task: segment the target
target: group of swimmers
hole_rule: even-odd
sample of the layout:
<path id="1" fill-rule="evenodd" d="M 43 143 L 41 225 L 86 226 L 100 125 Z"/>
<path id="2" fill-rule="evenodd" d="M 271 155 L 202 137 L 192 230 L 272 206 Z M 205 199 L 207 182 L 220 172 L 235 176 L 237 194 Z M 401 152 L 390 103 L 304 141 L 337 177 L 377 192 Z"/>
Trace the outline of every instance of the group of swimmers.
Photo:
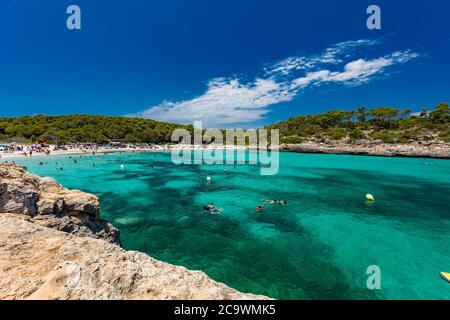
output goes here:
<path id="1" fill-rule="evenodd" d="M 282 206 L 287 205 L 287 201 L 285 200 L 267 200 L 263 199 L 262 202 L 264 203 L 275 204 L 284 205 Z M 257 205 L 255 211 L 257 212 L 261 212 L 265 209 L 264 205 Z"/>
<path id="2" fill-rule="evenodd" d="M 219 214 L 223 211 L 223 208 L 218 208 L 213 204 L 215 203 L 210 203 L 210 204 L 203 206 L 203 208 L 204 212 L 205 212 L 218 215 Z M 264 203 L 282 205 L 282 206 L 287 205 L 287 201 L 285 200 L 267 200 L 263 199 L 262 202 Z M 257 205 L 255 211 L 257 212 L 261 212 L 265 209 L 264 205 Z"/>
<path id="3" fill-rule="evenodd" d="M 44 164 L 45 163 L 41 161 L 37 164 L 40 166 L 43 166 Z M 78 163 L 77 159 L 74 158 L 73 161 L 74 164 L 77 164 Z M 62 171 L 65 169 L 62 167 L 57 168 L 58 171 Z M 95 169 L 96 165 L 94 161 L 92 164 L 92 168 L 93 166 Z M 85 157 L 80 155 L 79 157 L 81 158 Z M 72 156 L 69 156 L 69 159 L 72 159 Z M 101 158 L 100 156 L 96 156 L 97 158 Z M 58 165 L 58 162 L 55 162 L 56 165 Z M 93 154 L 94 156 L 94 153 Z M 7 161 L 6 162 L 7 164 Z"/>

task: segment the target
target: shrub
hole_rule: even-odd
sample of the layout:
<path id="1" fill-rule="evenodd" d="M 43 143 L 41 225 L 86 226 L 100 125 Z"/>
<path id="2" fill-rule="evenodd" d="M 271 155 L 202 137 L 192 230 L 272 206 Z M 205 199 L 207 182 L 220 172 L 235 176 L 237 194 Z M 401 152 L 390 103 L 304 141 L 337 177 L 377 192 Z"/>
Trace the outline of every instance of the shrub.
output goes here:
<path id="1" fill-rule="evenodd" d="M 382 130 L 384 131 L 376 131 L 371 133 L 370 136 L 372 139 L 376 140 L 380 140 L 386 143 L 394 143 L 398 141 L 398 138 L 395 132 L 390 131 L 386 130 Z"/>
<path id="2" fill-rule="evenodd" d="M 330 128 L 326 130 L 325 135 L 330 138 L 334 140 L 339 140 L 345 138 L 347 135 L 347 133 L 345 129 L 341 128 Z"/>
<path id="3" fill-rule="evenodd" d="M 363 131 L 358 129 L 355 129 L 350 132 L 349 137 L 353 140 L 359 140 L 367 138 Z"/>

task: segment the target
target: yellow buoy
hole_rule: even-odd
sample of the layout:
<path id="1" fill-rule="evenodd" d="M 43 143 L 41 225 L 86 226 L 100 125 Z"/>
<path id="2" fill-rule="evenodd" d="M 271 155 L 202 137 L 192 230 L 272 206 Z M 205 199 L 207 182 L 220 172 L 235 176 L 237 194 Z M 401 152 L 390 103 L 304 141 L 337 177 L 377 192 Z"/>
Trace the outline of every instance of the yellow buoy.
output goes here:
<path id="1" fill-rule="evenodd" d="M 374 201 L 375 200 L 372 194 L 366 194 L 365 198 L 366 198 L 367 201 Z"/>
<path id="2" fill-rule="evenodd" d="M 442 278 L 446 281 L 450 283 L 450 273 L 445 272 L 441 272 L 440 274 L 441 278 Z"/>

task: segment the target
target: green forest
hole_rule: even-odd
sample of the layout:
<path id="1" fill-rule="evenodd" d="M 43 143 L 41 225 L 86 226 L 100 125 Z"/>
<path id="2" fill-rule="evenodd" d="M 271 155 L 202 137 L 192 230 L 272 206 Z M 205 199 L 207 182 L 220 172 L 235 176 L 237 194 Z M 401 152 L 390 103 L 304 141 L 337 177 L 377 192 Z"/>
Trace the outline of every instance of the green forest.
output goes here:
<path id="1" fill-rule="evenodd" d="M 58 142 L 63 143 L 79 142 L 103 144 L 111 142 L 144 143 L 161 143 L 170 141 L 172 131 L 177 128 L 188 128 L 190 127 L 146 119 L 116 116 L 67 115 L 57 116 L 38 115 L 36 116 L 27 116 L 12 118 L 0 118 L 0 141 L 7 142 L 14 141 L 24 143 L 38 141 L 52 143 Z"/>
<path id="2" fill-rule="evenodd" d="M 287 120 L 265 127 L 269 129 L 279 129 L 281 143 L 301 143 L 314 138 L 321 140 L 344 140 L 350 143 L 360 140 L 380 140 L 386 143 L 405 143 L 417 141 L 438 140 L 450 142 L 450 109 L 448 103 L 441 103 L 432 110 L 422 109 L 420 113 L 412 114 L 412 109 L 401 109 L 390 107 L 382 107 L 370 109 L 363 107 L 353 111 L 341 110 L 334 110 L 321 114 L 292 117 Z"/>
<path id="3" fill-rule="evenodd" d="M 300 143 L 313 138 L 321 140 L 344 140 L 350 143 L 359 140 L 380 140 L 386 143 L 404 143 L 421 140 L 439 140 L 450 142 L 450 108 L 448 103 L 441 103 L 432 110 L 423 109 L 420 113 L 412 114 L 412 109 L 400 109 L 389 107 L 382 107 L 370 109 L 363 107 L 353 111 L 343 110 L 332 110 L 322 114 L 310 115 L 293 117 L 285 121 L 266 126 L 267 129 L 280 129 L 280 143 Z M 0 142 L 16 142 L 25 143 L 38 141 L 52 143 L 70 143 L 74 142 L 95 143 L 123 142 L 132 143 L 165 143 L 170 142 L 173 130 L 179 128 L 185 128 L 192 131 L 192 126 L 186 126 L 145 119 L 118 116 L 82 115 L 67 115 L 57 116 L 37 115 L 11 118 L 0 118 Z"/>

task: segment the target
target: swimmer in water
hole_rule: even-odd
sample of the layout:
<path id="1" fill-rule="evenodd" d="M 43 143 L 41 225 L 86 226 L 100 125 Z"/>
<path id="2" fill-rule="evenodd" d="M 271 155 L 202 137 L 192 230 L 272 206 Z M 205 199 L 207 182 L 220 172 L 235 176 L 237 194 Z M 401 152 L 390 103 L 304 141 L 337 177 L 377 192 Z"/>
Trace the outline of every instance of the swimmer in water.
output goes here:
<path id="1" fill-rule="evenodd" d="M 216 208 L 210 212 L 212 213 L 210 214 L 217 215 L 222 214 L 220 213 L 224 210 L 221 208 Z"/>
<path id="2" fill-rule="evenodd" d="M 266 203 L 275 204 L 286 205 L 287 203 L 287 201 L 285 200 L 264 200 L 263 198 L 262 202 Z"/>
<path id="3" fill-rule="evenodd" d="M 223 210 L 222 208 L 216 208 L 214 204 L 215 203 L 210 203 L 210 204 L 203 206 L 203 210 L 210 213 L 215 215 L 219 215 Z"/>
<path id="4" fill-rule="evenodd" d="M 262 212 L 264 210 L 264 206 L 263 205 L 260 205 L 256 206 L 256 207 L 255 211 L 258 212 Z"/>
<path id="5" fill-rule="evenodd" d="M 210 203 L 210 204 L 203 206 L 203 210 L 206 211 L 211 211 L 215 209 L 215 207 L 214 203 Z"/>

